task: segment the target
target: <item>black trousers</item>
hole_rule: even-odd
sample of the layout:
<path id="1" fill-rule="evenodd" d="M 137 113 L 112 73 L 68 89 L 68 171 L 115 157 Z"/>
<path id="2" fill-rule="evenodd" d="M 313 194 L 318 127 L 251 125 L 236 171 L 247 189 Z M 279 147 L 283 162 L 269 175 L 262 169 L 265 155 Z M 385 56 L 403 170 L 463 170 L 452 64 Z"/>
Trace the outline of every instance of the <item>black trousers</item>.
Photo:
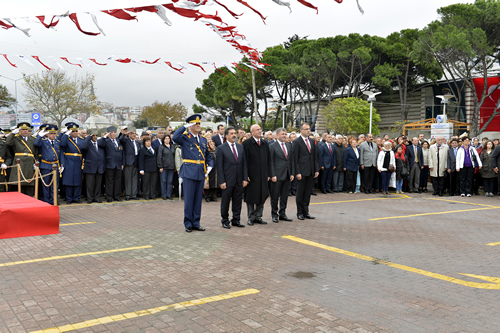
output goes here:
<path id="1" fill-rule="evenodd" d="M 297 215 L 309 215 L 309 209 L 308 211 L 310 201 L 311 191 L 312 187 L 314 183 L 314 175 L 302 176 L 301 180 L 297 180 L 296 207 L 297 205 Z"/>
<path id="2" fill-rule="evenodd" d="M 454 194 L 458 194 L 459 192 L 460 187 L 459 186 L 459 174 L 456 170 L 452 170 L 450 174 L 449 175 L 449 193 Z"/>
<path id="3" fill-rule="evenodd" d="M 474 173 L 474 168 L 472 167 L 464 167 L 460 170 L 459 174 L 460 178 L 460 193 L 463 194 L 472 194 L 472 185 Z"/>
<path id="4" fill-rule="evenodd" d="M 120 169 L 106 169 L 106 199 L 109 200 L 118 199 L 121 193 L 121 184 L 122 170 Z"/>
<path id="5" fill-rule="evenodd" d="M 138 168 L 133 166 L 134 165 L 126 165 L 128 166 L 124 166 L 123 173 L 125 192 L 125 197 L 128 198 L 136 198 L 137 194 L 137 188 L 139 173 Z"/>
<path id="6" fill-rule="evenodd" d="M 85 173 L 86 183 L 87 202 L 88 201 L 98 201 L 101 193 L 102 174 L 96 173 L 95 174 Z"/>
<path id="7" fill-rule="evenodd" d="M 229 206 L 232 200 L 232 215 L 231 224 L 235 225 L 240 223 L 242 205 L 243 189 L 242 185 L 237 184 L 232 187 L 228 187 L 222 191 L 220 211 L 221 209 L 221 222 L 224 224 L 230 222 L 229 217 Z"/>
<path id="8" fill-rule="evenodd" d="M 372 166 L 373 167 L 367 167 L 365 166 L 363 171 L 363 175 L 364 183 L 363 181 L 365 191 L 369 191 L 373 190 L 373 184 L 375 179 L 376 171 L 377 173 L 376 167 Z"/>
<path id="9" fill-rule="evenodd" d="M 271 196 L 271 213 L 273 218 L 282 217 L 286 216 L 286 210 L 288 198 L 288 194 L 290 186 L 290 182 L 289 177 L 283 181 L 278 181 L 273 183 Z M 279 202 L 279 213 L 278 210 L 278 200 Z"/>
<path id="10" fill-rule="evenodd" d="M 357 172 L 355 171 L 351 171 L 347 170 L 346 173 L 346 191 L 349 192 L 355 192 L 355 190 L 357 179 Z"/>
<path id="11" fill-rule="evenodd" d="M 495 178 L 482 178 L 483 182 L 484 190 L 486 193 L 492 193 L 493 191 L 493 185 L 496 180 Z"/>
<path id="12" fill-rule="evenodd" d="M 444 177 L 432 177 L 432 178 L 434 193 L 442 194 L 444 189 Z"/>
<path id="13" fill-rule="evenodd" d="M 156 187 L 158 176 L 157 178 L 158 172 L 145 172 L 143 176 L 143 192 L 144 198 L 149 199 L 155 199 L 156 197 Z"/>

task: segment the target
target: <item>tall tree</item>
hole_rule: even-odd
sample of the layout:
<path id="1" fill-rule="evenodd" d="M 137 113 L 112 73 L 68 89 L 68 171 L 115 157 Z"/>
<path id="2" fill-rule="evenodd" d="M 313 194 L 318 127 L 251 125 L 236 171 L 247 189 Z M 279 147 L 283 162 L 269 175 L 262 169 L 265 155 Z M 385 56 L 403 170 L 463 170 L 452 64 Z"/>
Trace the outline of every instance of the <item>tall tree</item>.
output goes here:
<path id="1" fill-rule="evenodd" d="M 483 132 L 496 115 L 500 114 L 500 109 L 496 109 L 481 127 L 480 122 L 480 110 L 485 100 L 491 96 L 499 87 L 495 89 L 487 89 L 487 79 L 498 60 L 498 48 L 500 44 L 500 2 L 496 0 L 477 0 L 472 4 L 456 4 L 441 8 L 437 11 L 441 16 L 441 20 L 430 23 L 422 33 L 419 39 L 415 44 L 415 50 L 412 54 L 419 63 L 423 63 L 436 60 L 440 66 L 447 80 L 452 83 L 461 80 L 465 86 L 473 93 L 473 107 L 471 135 L 476 136 Z M 482 77 L 484 81 L 480 99 L 474 84 L 474 78 Z"/>
<path id="2" fill-rule="evenodd" d="M 386 39 L 386 50 L 385 48 L 383 63 L 374 67 L 374 71 L 375 75 L 372 79 L 373 83 L 379 88 L 385 92 L 396 92 L 399 94 L 401 106 L 401 121 L 406 121 L 410 107 L 408 103 L 408 99 L 415 92 L 417 83 L 432 81 L 436 80 L 442 76 L 440 68 L 436 61 L 421 63 L 417 63 L 412 59 L 411 54 L 415 40 L 419 38 L 419 29 L 406 29 L 399 32 L 395 32 L 389 35 Z"/>
<path id="3" fill-rule="evenodd" d="M 156 101 L 152 105 L 145 108 L 142 113 L 140 119 L 146 120 L 150 125 L 155 126 L 165 127 L 169 125 L 171 121 L 182 121 L 186 118 L 188 109 L 181 103 L 172 104 L 172 103 L 167 101 L 163 103 Z M 144 123 L 139 123 L 137 124 L 141 125 Z"/>
<path id="4" fill-rule="evenodd" d="M 50 70 L 25 78 L 23 83 L 27 91 L 24 95 L 30 106 L 37 109 L 45 116 L 49 117 L 55 121 L 61 129 L 62 120 L 77 112 L 93 113 L 97 112 L 96 97 L 93 93 L 92 88 L 94 77 L 92 74 L 87 73 L 81 78 L 68 76 L 65 72 L 57 70 Z"/>
<path id="5" fill-rule="evenodd" d="M 0 84 L 0 108 L 7 107 L 12 107 L 13 103 L 15 103 L 17 102 L 15 98 L 13 97 L 5 86 Z"/>
<path id="6" fill-rule="evenodd" d="M 364 100 L 354 97 L 350 97 L 346 98 L 338 98 L 329 103 L 325 108 L 320 111 L 326 121 L 327 131 L 333 131 L 337 134 L 355 134 L 368 133 L 369 129 L 370 115 L 370 103 Z M 377 122 L 380 122 L 380 117 L 377 113 L 375 108 L 372 108 L 372 134 L 379 134 Z"/>

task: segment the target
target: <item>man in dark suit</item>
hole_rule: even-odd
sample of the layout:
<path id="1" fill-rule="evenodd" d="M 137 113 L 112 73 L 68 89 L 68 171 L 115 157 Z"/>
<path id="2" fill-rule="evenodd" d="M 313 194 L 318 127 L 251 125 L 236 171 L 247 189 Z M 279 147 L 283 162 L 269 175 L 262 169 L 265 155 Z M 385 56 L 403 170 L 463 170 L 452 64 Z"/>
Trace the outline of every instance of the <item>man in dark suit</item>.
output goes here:
<path id="1" fill-rule="evenodd" d="M 336 167 L 336 160 L 335 149 L 332 143 L 332 136 L 327 133 L 325 142 L 320 146 L 319 151 L 320 163 L 322 172 L 321 181 L 321 190 L 324 194 L 328 193 L 332 193 L 331 188 L 331 184 L 333 173 L 333 171 Z"/>
<path id="2" fill-rule="evenodd" d="M 359 157 L 361 169 L 360 173 L 363 178 L 362 185 L 366 194 L 374 193 L 373 188 L 374 182 L 376 177 L 377 169 L 377 159 L 379 151 L 378 147 L 373 141 L 373 135 L 370 133 L 366 135 L 366 141 L 362 142 L 359 146 Z"/>
<path id="3" fill-rule="evenodd" d="M 253 124 L 251 128 L 252 137 L 244 141 L 243 145 L 248 168 L 248 173 L 249 183 L 245 190 L 245 201 L 247 205 L 248 225 L 254 225 L 254 223 L 267 224 L 267 222 L 262 220 L 263 208 L 268 195 L 268 182 L 270 178 L 269 145 L 265 139 L 262 139 L 262 130 L 258 124 Z"/>
<path id="4" fill-rule="evenodd" d="M 448 151 L 447 166 L 447 170 L 449 174 L 449 181 L 450 179 L 449 188 L 449 196 L 459 195 L 459 172 L 456 171 L 456 158 L 458 147 L 458 139 L 455 138 L 451 140 L 450 147 Z"/>
<path id="5" fill-rule="evenodd" d="M 248 182 L 248 171 L 243 146 L 236 143 L 236 131 L 234 127 L 228 127 L 225 131 L 225 136 L 227 141 L 217 148 L 216 157 L 216 162 L 217 180 L 222 191 L 221 204 L 221 220 L 223 228 L 230 229 L 231 226 L 244 227 L 244 225 L 240 223 L 240 219 L 242 203 L 243 188 L 247 186 Z M 231 222 L 229 219 L 229 205 L 232 199 L 232 212 L 233 216 Z"/>
<path id="6" fill-rule="evenodd" d="M 409 145 L 406 150 L 406 155 L 408 159 L 409 163 L 410 174 L 409 183 L 409 192 L 422 193 L 419 189 L 420 179 L 420 173 L 424 166 L 424 160 L 423 155 L 422 148 L 419 144 L 418 138 L 414 137 L 412 140 L 412 145 Z"/>
<path id="7" fill-rule="evenodd" d="M 315 178 L 317 178 L 319 173 L 319 156 L 317 147 L 314 141 L 309 138 L 310 132 L 310 127 L 308 123 L 303 123 L 300 128 L 300 136 L 295 139 L 292 145 L 293 156 L 295 163 L 295 170 L 297 182 L 296 204 L 297 206 L 297 216 L 299 220 L 304 220 L 305 218 L 312 219 L 316 218 L 309 214 L 309 206 L 311 191 Z"/>
<path id="8" fill-rule="evenodd" d="M 163 133 L 164 134 L 162 129 L 158 129 L 155 138 L 152 138 L 152 146 L 154 149 L 154 151 L 157 151 L 159 146 L 161 145 L 161 141 L 163 137 Z"/>
<path id="9" fill-rule="evenodd" d="M 83 172 L 86 179 L 86 183 L 87 203 L 92 203 L 94 202 L 101 203 L 100 197 L 101 193 L 102 177 L 105 170 L 105 162 L 106 158 L 105 153 L 105 149 L 99 147 L 97 134 L 97 130 L 85 139 L 82 146 L 82 150 L 84 151 L 85 161 Z M 103 141 L 105 139 L 100 138 L 99 141 Z"/>
<path id="10" fill-rule="evenodd" d="M 213 134 L 212 139 L 214 141 L 216 148 L 224 143 L 224 133 L 225 133 L 224 129 L 224 125 L 220 124 L 217 127 L 217 133 Z"/>
<path id="11" fill-rule="evenodd" d="M 106 153 L 106 198 L 108 202 L 117 201 L 121 201 L 120 195 L 121 193 L 121 181 L 123 166 L 123 146 L 117 138 L 116 133 L 117 128 L 113 126 L 107 128 L 108 133 L 105 135 L 105 139 L 101 143 L 101 147 L 105 149 Z"/>
<path id="12" fill-rule="evenodd" d="M 287 134 L 286 129 L 280 127 L 277 131 L 278 140 L 269 147 L 270 152 L 271 172 L 271 178 L 273 185 L 271 188 L 271 206 L 272 222 L 278 223 L 280 219 L 289 222 L 293 219 L 288 218 L 285 211 L 286 211 L 290 182 L 293 181 L 295 172 L 295 165 L 293 161 L 292 147 L 290 143 L 286 143 Z M 278 211 L 278 199 L 279 201 L 279 214 Z"/>
<path id="13" fill-rule="evenodd" d="M 136 136 L 134 132 L 128 132 L 126 128 L 121 130 L 120 141 L 123 146 L 123 150 L 124 162 L 123 174 L 125 190 L 125 200 L 137 200 L 137 187 L 139 175 L 138 164 L 138 156 L 141 146 L 140 142 L 136 140 Z"/>

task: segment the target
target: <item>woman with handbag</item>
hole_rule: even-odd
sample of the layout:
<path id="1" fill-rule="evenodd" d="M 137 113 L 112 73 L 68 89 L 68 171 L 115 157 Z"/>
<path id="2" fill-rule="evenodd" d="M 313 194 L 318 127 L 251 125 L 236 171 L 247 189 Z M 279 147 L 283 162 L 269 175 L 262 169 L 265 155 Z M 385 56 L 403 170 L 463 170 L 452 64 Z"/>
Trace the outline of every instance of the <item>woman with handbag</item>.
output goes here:
<path id="1" fill-rule="evenodd" d="M 377 168 L 380 174 L 381 172 L 382 184 L 382 192 L 385 194 L 389 194 L 388 189 L 392 173 L 396 171 L 396 165 L 394 153 L 392 149 L 392 142 L 386 141 L 381 151 L 379 152 L 377 160 Z"/>
<path id="2" fill-rule="evenodd" d="M 403 180 L 407 178 L 408 172 L 408 161 L 406 158 L 405 154 L 404 154 L 402 145 L 398 145 L 396 148 L 395 158 L 396 166 L 396 193 L 399 194 L 403 194 L 402 188 L 403 184 Z"/>

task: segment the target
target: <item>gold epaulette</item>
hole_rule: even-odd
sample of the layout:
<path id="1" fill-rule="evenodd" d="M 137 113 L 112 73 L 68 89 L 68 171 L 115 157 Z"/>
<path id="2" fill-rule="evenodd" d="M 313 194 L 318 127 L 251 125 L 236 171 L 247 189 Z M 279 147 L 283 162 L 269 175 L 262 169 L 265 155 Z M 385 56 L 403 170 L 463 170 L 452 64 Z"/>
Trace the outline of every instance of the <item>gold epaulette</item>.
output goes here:
<path id="1" fill-rule="evenodd" d="M 20 133 L 18 133 L 14 135 L 16 136 L 14 137 L 18 137 L 20 134 Z"/>

